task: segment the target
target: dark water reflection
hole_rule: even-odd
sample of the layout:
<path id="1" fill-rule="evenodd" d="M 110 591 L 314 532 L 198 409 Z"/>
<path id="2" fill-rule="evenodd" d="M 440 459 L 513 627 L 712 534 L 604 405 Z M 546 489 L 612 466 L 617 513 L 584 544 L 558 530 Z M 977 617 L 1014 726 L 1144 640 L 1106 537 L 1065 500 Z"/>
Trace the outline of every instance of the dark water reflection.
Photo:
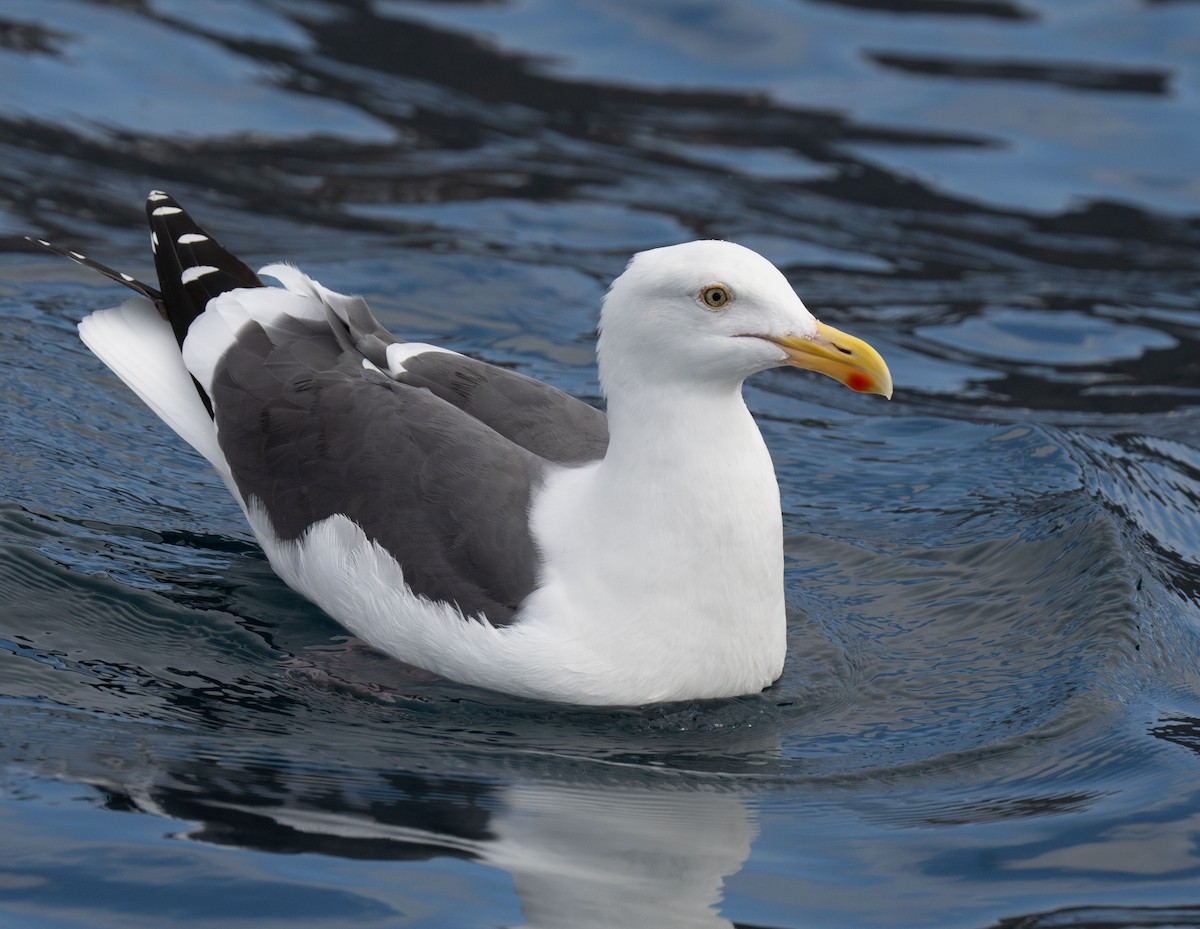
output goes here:
<path id="1" fill-rule="evenodd" d="M 0 10 L 0 448 L 0 923 L 22 927 L 275 925 L 334 926 L 1200 926 L 1200 678 L 1200 188 L 1196 187 L 1200 9 L 1189 3 L 795 0 L 614 3 L 257 2 L 10 0 Z M 27 251 L 22 235 L 43 235 L 142 275 L 149 271 L 140 201 L 152 186 L 169 189 L 253 264 L 287 256 L 335 288 L 363 293 L 397 333 L 447 343 L 599 401 L 591 362 L 596 308 L 607 282 L 637 249 L 706 235 L 739 240 L 778 262 L 817 314 L 870 339 L 892 364 L 898 397 L 889 405 L 792 373 L 762 374 L 746 391 L 776 458 L 785 504 L 791 649 L 784 679 L 761 697 L 604 712 L 528 703 L 448 683 L 369 654 L 274 578 L 219 484 L 76 341 L 75 322 L 119 295 L 84 273 Z"/>

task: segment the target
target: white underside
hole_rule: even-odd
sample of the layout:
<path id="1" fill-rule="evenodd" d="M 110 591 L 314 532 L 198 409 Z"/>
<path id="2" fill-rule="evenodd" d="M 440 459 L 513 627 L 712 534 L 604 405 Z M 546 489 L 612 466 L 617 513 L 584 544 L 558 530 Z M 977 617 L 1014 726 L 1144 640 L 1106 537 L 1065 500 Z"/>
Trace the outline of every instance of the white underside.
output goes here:
<path id="1" fill-rule="evenodd" d="M 271 289 L 223 294 L 194 325 L 181 358 L 170 327 L 142 297 L 91 315 L 79 325 L 82 339 L 152 409 L 216 468 L 234 493 L 277 574 L 356 635 L 382 651 L 455 680 L 529 697 L 589 704 L 631 704 L 740 695 L 760 691 L 781 674 L 785 650 L 780 511 L 773 469 L 760 435 L 739 397 L 705 405 L 653 425 L 653 434 L 633 445 L 662 455 L 648 471 L 614 461 L 552 472 L 537 497 L 531 514 L 534 537 L 543 559 L 538 586 L 510 626 L 498 627 L 412 593 L 397 562 L 344 515 L 315 524 L 297 541 L 280 541 L 257 501 L 242 501 L 191 377 L 209 385 L 216 358 L 247 317 L 267 324 L 282 311 L 309 316 L 321 303 L 314 295 Z M 706 450 L 700 457 L 669 452 L 698 445 Z M 301 272 L 275 268 L 281 280 Z"/>
<path id="2" fill-rule="evenodd" d="M 728 697 L 756 692 L 771 684 L 782 673 L 782 602 L 766 605 L 741 603 L 735 612 L 705 617 L 700 611 L 680 616 L 679 602 L 690 600 L 685 592 L 648 591 L 646 596 L 630 598 L 617 592 L 583 605 L 581 591 L 563 590 L 555 583 L 537 590 L 511 626 L 495 627 L 480 617 L 465 617 L 455 606 L 413 594 L 397 561 L 347 517 L 338 515 L 313 525 L 298 541 L 279 540 L 262 508 L 252 505 L 246 515 L 275 572 L 287 583 L 367 643 L 391 656 L 458 681 L 531 698 L 594 705 L 635 705 L 676 700 Z M 747 622 L 765 617 L 763 634 L 746 639 Z M 655 636 L 664 629 L 676 634 Z"/>

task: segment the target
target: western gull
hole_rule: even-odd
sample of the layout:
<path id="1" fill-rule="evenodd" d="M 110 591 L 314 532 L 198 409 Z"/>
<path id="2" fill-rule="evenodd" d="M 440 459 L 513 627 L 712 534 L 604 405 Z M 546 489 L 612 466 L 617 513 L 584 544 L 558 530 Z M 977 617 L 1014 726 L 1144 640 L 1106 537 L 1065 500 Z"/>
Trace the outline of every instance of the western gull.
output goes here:
<path id="1" fill-rule="evenodd" d="M 638 253 L 612 285 L 602 303 L 597 354 L 607 414 L 535 379 L 433 345 L 399 340 L 384 330 L 361 297 L 332 292 L 290 264 L 271 264 L 255 273 L 202 229 L 172 197 L 155 190 L 146 202 L 159 289 L 41 240 L 32 240 L 132 288 L 139 296 L 88 316 L 78 325 L 82 339 L 144 402 L 215 467 L 242 508 L 275 572 L 354 634 L 383 653 L 454 680 L 525 697 L 591 705 L 633 705 L 753 694 L 772 684 L 782 672 L 786 649 L 781 510 L 773 463 L 741 393 L 746 376 L 787 364 L 829 375 L 855 390 L 891 396 L 890 372 L 874 348 L 814 319 L 780 271 L 746 247 L 722 241 L 696 241 Z"/>

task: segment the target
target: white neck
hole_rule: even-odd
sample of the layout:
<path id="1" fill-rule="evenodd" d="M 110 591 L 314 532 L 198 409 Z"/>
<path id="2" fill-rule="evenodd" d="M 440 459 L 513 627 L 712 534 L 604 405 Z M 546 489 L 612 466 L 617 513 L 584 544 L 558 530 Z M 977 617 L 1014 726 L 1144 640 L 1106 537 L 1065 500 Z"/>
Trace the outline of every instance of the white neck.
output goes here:
<path id="1" fill-rule="evenodd" d="M 644 695 L 645 701 L 731 695 L 757 691 L 777 677 L 782 667 L 784 644 L 781 514 L 773 466 L 760 433 L 736 387 L 658 384 L 619 390 L 609 403 L 610 445 L 602 462 L 553 474 L 536 505 L 532 524 L 544 557 L 543 586 L 526 604 L 523 621 L 552 620 L 582 679 L 574 685 L 602 693 L 606 686 Z"/>

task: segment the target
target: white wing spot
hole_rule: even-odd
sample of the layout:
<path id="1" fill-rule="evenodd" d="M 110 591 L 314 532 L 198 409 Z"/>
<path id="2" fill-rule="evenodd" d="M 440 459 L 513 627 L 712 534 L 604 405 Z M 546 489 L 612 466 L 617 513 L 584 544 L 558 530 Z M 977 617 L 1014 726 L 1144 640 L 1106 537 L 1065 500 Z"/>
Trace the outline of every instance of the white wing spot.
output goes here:
<path id="1" fill-rule="evenodd" d="M 449 350 L 431 344 L 411 342 L 389 344 L 386 349 L 386 355 L 389 372 L 394 379 L 405 372 L 405 362 L 418 355 L 426 353 L 458 354 Z"/>
<path id="2" fill-rule="evenodd" d="M 155 208 L 152 212 L 152 216 L 161 216 L 177 214 L 183 212 L 180 207 L 172 206 L 162 206 Z"/>
<path id="3" fill-rule="evenodd" d="M 148 195 L 148 200 L 153 201 L 160 201 L 168 198 L 168 195 L 161 191 L 155 190 Z"/>
<path id="4" fill-rule="evenodd" d="M 194 233 L 186 233 L 178 236 L 177 243 L 181 245 L 193 244 L 208 241 L 209 237 L 205 235 Z"/>
<path id="5" fill-rule="evenodd" d="M 152 251 L 156 252 L 158 247 L 158 240 L 156 232 L 152 231 L 151 234 L 151 239 Z"/>
<path id="6" fill-rule="evenodd" d="M 69 254 L 74 259 L 81 261 L 87 260 L 83 255 L 79 253 L 74 251 L 70 251 Z"/>
<path id="7" fill-rule="evenodd" d="M 198 265 L 184 269 L 181 276 L 181 283 L 185 285 L 190 283 L 205 275 L 218 271 L 218 267 Z"/>
<path id="8" fill-rule="evenodd" d="M 135 279 L 131 275 L 121 272 L 120 276 L 123 280 L 128 282 L 133 283 Z"/>

